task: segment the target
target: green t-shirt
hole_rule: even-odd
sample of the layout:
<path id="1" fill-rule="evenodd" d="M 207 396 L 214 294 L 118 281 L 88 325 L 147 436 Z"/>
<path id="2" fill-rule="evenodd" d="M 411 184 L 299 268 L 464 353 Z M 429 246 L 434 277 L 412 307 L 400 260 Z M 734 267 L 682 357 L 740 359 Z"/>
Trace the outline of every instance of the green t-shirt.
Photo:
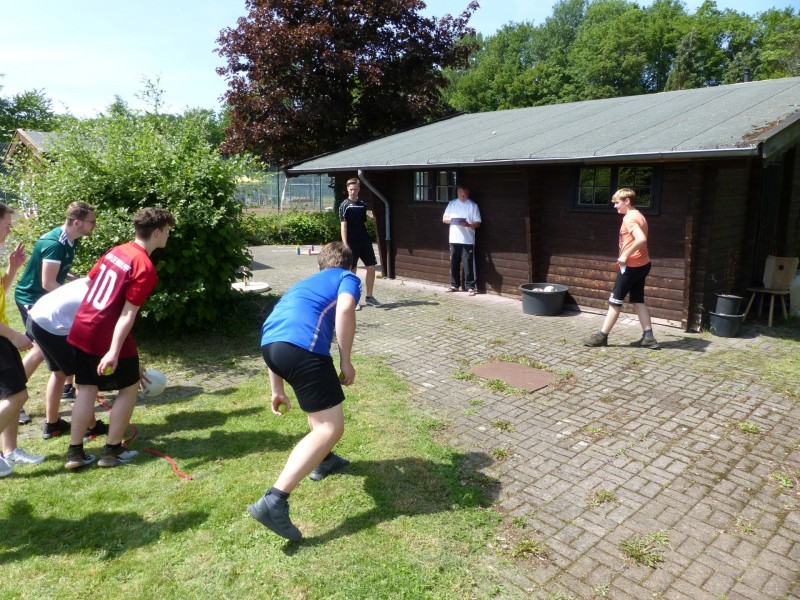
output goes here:
<path id="1" fill-rule="evenodd" d="M 34 247 L 33 251 L 24 271 L 17 284 L 15 294 L 15 301 L 24 305 L 32 305 L 47 292 L 42 286 L 42 267 L 45 262 L 54 262 L 60 265 L 56 280 L 60 284 L 64 284 L 67 275 L 74 260 L 76 249 L 80 240 L 70 242 L 62 225 L 39 237 Z"/>

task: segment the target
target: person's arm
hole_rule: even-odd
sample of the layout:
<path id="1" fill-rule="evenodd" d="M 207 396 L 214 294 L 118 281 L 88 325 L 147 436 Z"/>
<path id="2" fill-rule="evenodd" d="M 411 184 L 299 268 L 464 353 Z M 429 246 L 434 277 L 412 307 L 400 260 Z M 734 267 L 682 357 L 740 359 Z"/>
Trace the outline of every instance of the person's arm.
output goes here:
<path id="1" fill-rule="evenodd" d="M 339 351 L 340 361 L 340 380 L 343 385 L 349 385 L 353 383 L 356 375 L 355 370 L 350 360 L 356 327 L 356 322 L 355 309 L 356 301 L 355 297 L 348 293 L 343 293 L 338 296 L 336 308 L 335 325 L 335 329 Z"/>
<path id="2" fill-rule="evenodd" d="M 10 290 L 12 284 L 16 276 L 18 269 L 24 264 L 26 257 L 24 246 L 22 243 L 19 243 L 9 256 L 8 263 L 8 267 L 6 272 L 2 277 L 2 284 L 3 288 L 6 293 Z"/>
<path id="3" fill-rule="evenodd" d="M 342 242 L 347 246 L 348 246 L 347 237 L 347 222 L 345 221 L 341 221 L 340 228 Z"/>
<path id="4" fill-rule="evenodd" d="M 51 292 L 62 285 L 57 282 L 57 277 L 61 267 L 61 262 L 46 261 L 42 261 L 41 282 L 42 288 L 47 292 Z"/>
<path id="5" fill-rule="evenodd" d="M 0 322 L 0 336 L 4 337 L 10 340 L 13 345 L 19 350 L 29 350 L 32 346 L 32 342 L 27 336 L 14 330 L 8 326 Z"/>
<path id="6" fill-rule="evenodd" d="M 282 404 L 286 406 L 285 411 L 288 412 L 291 408 L 291 403 L 285 392 L 284 379 L 274 372 L 268 367 L 269 376 L 272 393 L 271 402 L 272 412 L 280 417 L 283 414 L 280 410 L 279 406 Z"/>
<path id="7" fill-rule="evenodd" d="M 103 375 L 105 370 L 110 366 L 112 374 L 115 371 L 118 363 L 119 353 L 125 340 L 132 328 L 140 307 L 126 301 L 115 326 L 110 348 L 101 359 L 98 365 L 97 370 L 98 375 Z"/>

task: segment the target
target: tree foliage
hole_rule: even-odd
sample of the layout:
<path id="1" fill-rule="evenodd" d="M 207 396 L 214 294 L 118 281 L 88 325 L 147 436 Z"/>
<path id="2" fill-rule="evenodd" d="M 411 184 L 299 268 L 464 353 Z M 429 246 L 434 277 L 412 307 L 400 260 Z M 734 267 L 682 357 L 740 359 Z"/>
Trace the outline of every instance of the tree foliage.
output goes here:
<path id="1" fill-rule="evenodd" d="M 466 24 L 479 3 L 471 2 L 459 17 L 425 18 L 418 13 L 425 4 L 420 0 L 348 0 L 321 2 L 314 0 L 246 0 L 248 15 L 240 19 L 236 27 L 221 31 L 218 52 L 228 64 L 217 71 L 229 80 L 226 95 L 231 121 L 223 148 L 230 153 L 249 149 L 271 164 L 283 164 L 344 147 L 444 115 L 447 109 L 440 91 L 448 82 L 441 69 L 465 65 L 473 45 L 456 43 L 465 36 L 475 34 Z"/>
<path id="2" fill-rule="evenodd" d="M 454 108 L 473 112 L 684 89 L 742 81 L 747 68 L 753 80 L 800 75 L 800 16 L 791 8 L 770 10 L 751 16 L 731 10 L 719 10 L 714 1 L 706 0 L 694 14 L 688 14 L 681 0 L 653 0 L 648 7 L 626 0 L 560 0 L 543 24 L 511 23 L 485 39 L 480 49 L 471 57 L 468 69 L 451 78 L 454 88 L 446 95 Z"/>
<path id="3" fill-rule="evenodd" d="M 110 114 L 91 120 L 74 122 L 70 128 L 60 132 L 55 145 L 43 163 L 30 162 L 17 166 L 16 191 L 37 204 L 39 217 L 20 222 L 17 229 L 29 245 L 43 232 L 62 223 L 67 205 L 74 200 L 83 200 L 96 207 L 97 225 L 92 236 L 84 239 L 73 270 L 78 273 L 86 272 L 99 256 L 113 246 L 134 239 L 131 218 L 135 211 L 144 206 L 160 206 L 172 211 L 177 222 L 166 248 L 154 253 L 153 258 L 159 273 L 159 284 L 142 311 L 143 316 L 171 329 L 201 327 L 217 322 L 226 309 L 236 268 L 250 262 L 240 225 L 241 205 L 234 198 L 237 174 L 242 171 L 242 158 L 224 158 L 208 141 L 206 114 L 189 113 L 178 120 L 151 113 L 143 115 L 126 110 L 123 103 L 117 102 Z"/>
<path id="4" fill-rule="evenodd" d="M 19 93 L 7 98 L 0 97 L 0 142 L 10 141 L 16 129 L 20 128 L 41 131 L 52 131 L 57 121 L 52 109 L 52 103 L 42 90 L 32 90 Z"/>

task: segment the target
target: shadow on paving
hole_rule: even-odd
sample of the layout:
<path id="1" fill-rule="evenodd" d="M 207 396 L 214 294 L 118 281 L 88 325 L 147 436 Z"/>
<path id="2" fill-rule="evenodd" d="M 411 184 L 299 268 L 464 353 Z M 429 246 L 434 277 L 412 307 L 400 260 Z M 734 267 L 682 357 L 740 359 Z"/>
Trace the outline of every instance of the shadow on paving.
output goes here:
<path id="1" fill-rule="evenodd" d="M 471 452 L 467 454 L 455 454 L 451 463 L 447 464 L 414 458 L 352 462 L 341 473 L 331 477 L 332 482 L 338 477 L 360 477 L 364 479 L 364 490 L 373 499 L 374 507 L 364 512 L 348 517 L 329 531 L 317 536 L 311 536 L 298 543 L 287 542 L 286 552 L 294 552 L 301 546 L 321 545 L 341 537 L 349 536 L 402 516 L 414 516 L 491 506 L 499 497 L 500 481 L 478 472 L 493 461 L 487 454 Z"/>
<path id="2" fill-rule="evenodd" d="M 155 542 L 166 532 L 176 533 L 197 527 L 207 519 L 208 513 L 195 511 L 181 513 L 156 521 L 147 521 L 136 513 L 106 512 L 96 512 L 80 519 L 73 520 L 60 518 L 36 517 L 29 501 L 21 500 L 11 504 L 8 517 L 0 520 L 0 565 L 37 556 L 67 555 L 88 552 L 99 552 L 104 560 L 114 559 L 135 548 L 146 546 Z"/>

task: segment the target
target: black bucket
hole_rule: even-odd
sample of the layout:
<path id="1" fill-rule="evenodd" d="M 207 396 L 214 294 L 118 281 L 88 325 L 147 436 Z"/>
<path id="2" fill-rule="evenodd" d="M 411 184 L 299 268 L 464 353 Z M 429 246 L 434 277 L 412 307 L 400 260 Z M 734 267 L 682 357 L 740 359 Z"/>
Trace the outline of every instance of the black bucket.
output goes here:
<path id="1" fill-rule="evenodd" d="M 720 337 L 735 337 L 738 333 L 741 324 L 744 318 L 744 314 L 732 315 L 721 314 L 710 312 L 709 314 L 710 324 L 709 329 L 711 334 Z"/>
<path id="2" fill-rule="evenodd" d="M 740 314 L 739 308 L 740 308 L 742 297 L 734 295 L 724 294 L 717 294 L 716 312 L 717 314 L 726 315 L 736 315 Z"/>
<path id="3" fill-rule="evenodd" d="M 525 314 L 541 316 L 555 316 L 560 314 L 563 310 L 564 300 L 568 287 L 560 284 L 544 283 L 527 283 L 519 286 L 519 290 L 522 296 L 522 307 Z"/>

